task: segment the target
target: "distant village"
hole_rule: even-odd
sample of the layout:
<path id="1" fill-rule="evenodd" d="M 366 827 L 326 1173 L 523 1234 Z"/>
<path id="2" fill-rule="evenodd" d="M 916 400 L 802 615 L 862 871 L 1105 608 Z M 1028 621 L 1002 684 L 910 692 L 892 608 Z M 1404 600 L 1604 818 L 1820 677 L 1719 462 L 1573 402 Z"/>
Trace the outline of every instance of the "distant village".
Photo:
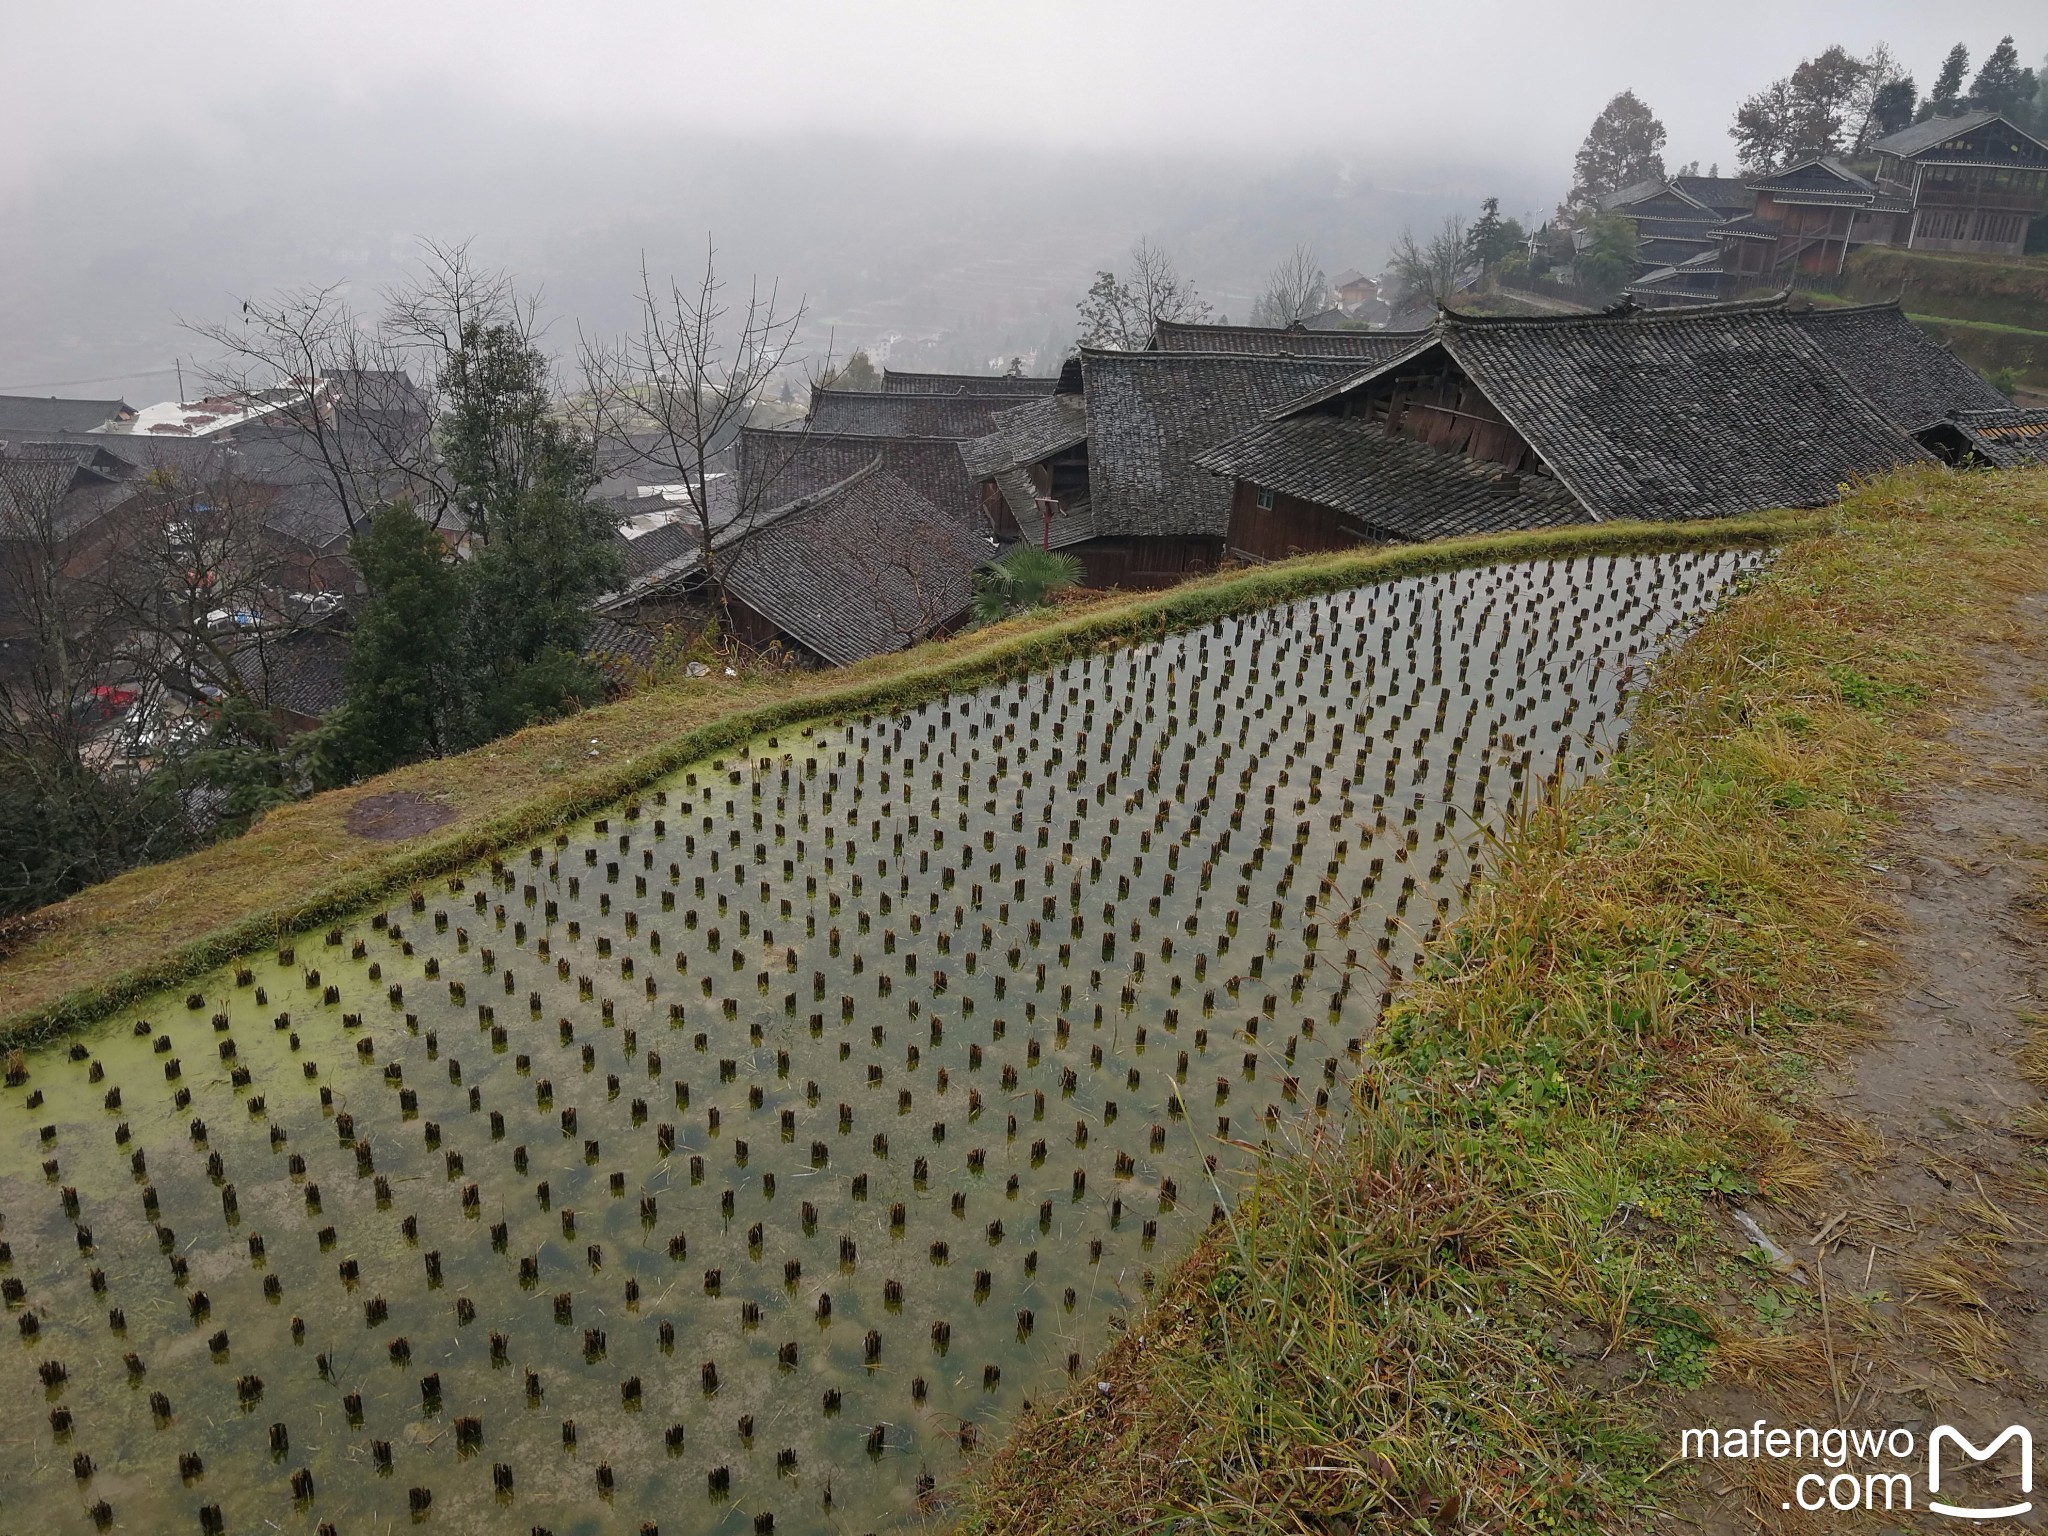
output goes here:
<path id="1" fill-rule="evenodd" d="M 1697 519 L 1832 502 L 1843 486 L 1901 465 L 2004 466 L 2048 462 L 2048 410 L 2021 408 L 1913 323 L 1897 304 L 1817 304 L 1790 291 L 1867 247 L 2016 256 L 2048 204 L 2048 146 L 1999 111 L 1967 110 L 1910 124 L 1867 145 L 1863 171 L 1823 153 L 1757 175 L 1662 175 L 1598 194 L 1593 216 L 1628 223 L 1636 259 L 1606 307 L 1555 301 L 1515 314 L 1460 303 L 1457 286 L 1383 303 L 1382 282 L 1345 270 L 1288 324 L 1217 324 L 1198 306 L 1152 305 L 1119 345 L 1084 344 L 1044 375 L 909 373 L 856 360 L 776 410 L 765 382 L 692 477 L 626 430 L 597 446 L 586 493 L 608 529 L 610 573 L 581 626 L 583 657 L 623 690 L 671 665 L 692 677 L 760 665 L 846 667 L 994 616 L 977 598 L 1020 552 L 1061 557 L 1062 581 L 1089 589 L 1158 588 L 1223 568 L 1323 551 L 1619 519 Z M 394 368 L 336 368 L 139 407 L 122 400 L 0 396 L 0 669 L 48 668 L 49 624 L 35 606 L 60 581 L 113 595 L 97 621 L 150 639 L 101 649 L 102 663 L 51 685 L 92 743 L 84 758 L 104 771 L 145 766 L 204 734 L 209 711 L 238 700 L 287 733 L 317 728 L 348 694 L 352 634 L 370 593 L 357 557 L 364 465 L 375 483 L 427 473 L 441 442 L 430 382 Z M 1566 292 L 1585 231 L 1548 226 L 1526 237 L 1528 255 Z M 465 558 L 464 535 L 443 529 L 450 557 Z"/>

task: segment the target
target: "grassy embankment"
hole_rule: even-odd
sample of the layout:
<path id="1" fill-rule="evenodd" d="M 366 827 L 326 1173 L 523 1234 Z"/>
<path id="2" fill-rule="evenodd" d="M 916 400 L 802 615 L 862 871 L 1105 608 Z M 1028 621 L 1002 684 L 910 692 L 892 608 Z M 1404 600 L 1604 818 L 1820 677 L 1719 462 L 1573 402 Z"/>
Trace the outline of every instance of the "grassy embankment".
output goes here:
<path id="1" fill-rule="evenodd" d="M 1710 546 L 1795 533 L 1803 520 L 1779 515 L 1682 526 L 1609 524 L 1319 557 L 1207 578 L 1161 593 L 1109 594 L 1051 615 L 1028 617 L 839 671 L 671 684 L 453 758 L 426 762 L 274 811 L 243 836 L 180 859 L 128 872 L 17 923 L 0 961 L 0 1044 L 19 1043 L 86 1020 L 292 932 L 343 916 L 389 891 L 449 870 L 627 794 L 678 765 L 733 748 L 768 730 L 837 713 L 885 708 L 1009 676 L 1097 647 L 1126 643 L 1305 594 L 1485 561 Z M 438 831 L 393 844 L 369 843 L 346 829 L 347 810 L 365 795 L 407 791 L 446 805 L 455 818 Z"/>
<path id="2" fill-rule="evenodd" d="M 1871 246 L 1853 253 L 1836 287 L 1842 295 L 1859 303 L 1901 299 L 1910 317 L 1950 347 L 1960 357 L 1987 374 L 2010 368 L 2023 388 L 2048 393 L 2048 257 L 1984 258 Z"/>
<path id="3" fill-rule="evenodd" d="M 1758 1308 L 1772 1276 L 1731 1260 L 1715 1206 L 1734 1199 L 1759 1210 L 1815 1186 L 1834 1123 L 1806 1094 L 1813 1066 L 1857 1041 L 1886 968 L 1865 861 L 1892 791 L 1908 778 L 1968 677 L 1969 648 L 2006 635 L 2014 594 L 2048 585 L 2048 474 L 1957 477 L 1919 470 L 1856 492 L 1827 533 L 1789 545 L 1771 571 L 1661 665 L 1627 747 L 1608 775 L 1525 817 L 1458 925 L 1373 1040 L 1351 1114 L 1284 1163 L 1174 1277 L 1078 1391 L 1028 1419 L 967 1500 L 967 1530 L 1634 1530 L 1673 1490 L 1657 1413 L 1704 1378 L 1821 1372 L 1820 1321 Z"/>

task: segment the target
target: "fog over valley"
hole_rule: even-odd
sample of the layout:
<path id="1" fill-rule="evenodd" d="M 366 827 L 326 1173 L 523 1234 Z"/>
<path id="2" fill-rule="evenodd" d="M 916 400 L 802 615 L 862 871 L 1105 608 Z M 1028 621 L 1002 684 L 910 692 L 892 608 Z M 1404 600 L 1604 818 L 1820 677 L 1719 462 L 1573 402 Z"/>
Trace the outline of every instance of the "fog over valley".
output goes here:
<path id="1" fill-rule="evenodd" d="M 90 67 L 29 72 L 0 109 L 0 388 L 168 398 L 208 360 L 182 322 L 217 322 L 247 298 L 302 285 L 346 284 L 364 300 L 403 273 L 423 238 L 460 243 L 545 293 L 557 354 L 624 325 L 642 257 L 658 275 L 696 271 L 708 236 L 728 280 L 757 274 L 810 301 L 806 353 L 871 348 L 899 366 L 978 368 L 1017 355 L 1044 369 L 1074 340 L 1074 304 L 1097 270 L 1117 266 L 1141 235 L 1163 246 L 1220 314 L 1242 320 L 1272 265 L 1303 244 L 1328 271 L 1380 272 L 1394 238 L 1498 196 L 1504 213 L 1539 224 L 1568 186 L 1573 146 L 1611 95 L 1632 87 L 1668 125 L 1670 162 L 1734 163 L 1726 132 L 1732 105 L 1810 51 L 1881 38 L 1928 79 L 1956 24 L 1908 6 L 1728 6 L 1712 35 L 1660 44 L 1635 6 L 1468 7 L 1453 21 L 1381 6 L 1045 5 L 1025 15 L 987 6 L 812 6 L 739 12 L 636 4 L 405 8 L 374 4 L 327 12 L 34 7 L 11 0 L 0 11 L 17 56 L 91 59 Z M 1975 48 L 2025 21 L 2026 6 L 1993 4 L 1970 16 Z"/>

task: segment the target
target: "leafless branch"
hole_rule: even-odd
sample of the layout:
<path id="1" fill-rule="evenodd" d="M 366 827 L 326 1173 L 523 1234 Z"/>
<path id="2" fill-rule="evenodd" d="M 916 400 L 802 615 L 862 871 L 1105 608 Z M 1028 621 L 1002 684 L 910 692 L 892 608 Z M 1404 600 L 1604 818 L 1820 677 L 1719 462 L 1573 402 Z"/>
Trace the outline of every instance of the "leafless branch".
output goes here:
<path id="1" fill-rule="evenodd" d="M 715 249 L 707 242 L 703 270 L 688 284 L 671 277 L 658 281 L 642 261 L 636 331 L 610 343 L 585 342 L 579 351 L 592 433 L 616 468 L 642 466 L 664 483 L 682 486 L 703 577 L 722 592 L 723 553 L 756 525 L 763 514 L 788 496 L 778 489 L 802 444 L 803 432 L 790 432 L 788 453 L 746 476 L 719 472 L 766 388 L 785 366 L 793 364 L 797 331 L 806 311 L 803 300 L 785 308 L 777 284 L 750 280 L 743 302 L 730 300 L 717 270 Z"/>

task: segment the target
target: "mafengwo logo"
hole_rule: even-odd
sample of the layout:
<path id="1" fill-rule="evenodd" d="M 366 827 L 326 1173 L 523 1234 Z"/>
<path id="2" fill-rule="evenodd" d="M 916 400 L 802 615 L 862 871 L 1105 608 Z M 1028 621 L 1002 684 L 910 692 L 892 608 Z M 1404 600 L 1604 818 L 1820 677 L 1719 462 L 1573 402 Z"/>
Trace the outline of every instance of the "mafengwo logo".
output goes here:
<path id="1" fill-rule="evenodd" d="M 1928 1508 L 1932 1512 L 1951 1517 L 1982 1520 L 2017 1517 L 2032 1511 L 2030 1498 L 1998 1507 L 1957 1506 L 1935 1499 L 1941 1488 L 1944 1446 L 1952 1446 L 1971 1461 L 1985 1463 L 2009 1442 L 2017 1442 L 2019 1493 L 2030 1496 L 2032 1489 L 2033 1455 L 2030 1431 L 2022 1425 L 2011 1425 L 1981 1449 L 1949 1425 L 1939 1425 L 1931 1432 L 1928 1442 Z"/>
<path id="2" fill-rule="evenodd" d="M 1682 1431 L 1680 1457 L 1688 1459 L 1763 1460 L 1816 1463 L 1824 1470 L 1800 1470 L 1780 1504 L 1785 1510 L 1853 1512 L 1925 1509 L 1930 1513 L 1957 1520 L 1984 1521 L 2016 1518 L 2032 1512 L 2033 1444 L 2029 1428 L 2011 1424 L 1980 1446 L 1950 1424 L 1937 1425 L 1925 1441 L 1926 1473 L 1924 1491 L 1916 1488 L 1914 1473 L 1921 1446 L 1908 1428 L 1874 1429 L 1773 1426 L 1761 1419 L 1750 1425 L 1721 1429 L 1704 1428 Z M 1995 1494 L 1964 1503 L 1955 1488 L 1960 1472 L 1979 1468 L 1978 1484 L 1988 1480 L 2019 1495 Z M 1946 1479 L 1950 1497 L 1942 1498 Z"/>

